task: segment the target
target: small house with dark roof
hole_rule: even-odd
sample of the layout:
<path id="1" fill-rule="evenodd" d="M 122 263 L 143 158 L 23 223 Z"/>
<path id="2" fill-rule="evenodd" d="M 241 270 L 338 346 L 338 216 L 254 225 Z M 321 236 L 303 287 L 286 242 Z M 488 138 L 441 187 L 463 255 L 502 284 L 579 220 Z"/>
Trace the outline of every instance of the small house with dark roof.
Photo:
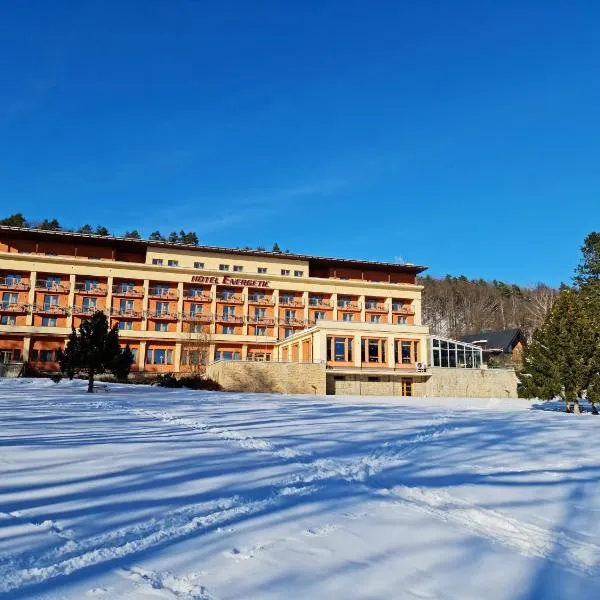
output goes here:
<path id="1" fill-rule="evenodd" d="M 476 333 L 463 336 L 459 340 L 481 347 L 482 349 L 484 362 L 488 364 L 490 357 L 505 362 L 520 363 L 522 352 L 526 343 L 525 337 L 520 328 L 498 331 L 492 331 L 486 330 Z"/>

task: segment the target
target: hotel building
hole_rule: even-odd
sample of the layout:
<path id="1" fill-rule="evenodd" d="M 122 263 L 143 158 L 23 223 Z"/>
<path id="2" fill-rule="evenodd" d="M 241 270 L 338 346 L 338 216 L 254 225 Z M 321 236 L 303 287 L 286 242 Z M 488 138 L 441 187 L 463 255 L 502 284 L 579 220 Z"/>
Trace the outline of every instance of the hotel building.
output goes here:
<path id="1" fill-rule="evenodd" d="M 394 393 L 413 394 L 413 384 L 426 381 L 431 373 L 428 365 L 439 360 L 440 343 L 444 349 L 454 342 L 431 340 L 421 321 L 421 287 L 415 278 L 426 267 L 411 265 L 182 244 L 0 226 L 0 363 L 26 362 L 41 371 L 58 370 L 57 351 L 64 347 L 69 332 L 97 310 L 105 311 L 112 326 L 118 326 L 121 343 L 129 346 L 135 357 L 133 369 L 147 373 L 194 371 L 199 363 L 266 361 L 275 363 L 322 364 L 330 393 L 343 390 L 348 382 L 392 382 Z M 466 344 L 449 351 L 456 359 L 453 366 L 480 366 L 480 350 Z"/>

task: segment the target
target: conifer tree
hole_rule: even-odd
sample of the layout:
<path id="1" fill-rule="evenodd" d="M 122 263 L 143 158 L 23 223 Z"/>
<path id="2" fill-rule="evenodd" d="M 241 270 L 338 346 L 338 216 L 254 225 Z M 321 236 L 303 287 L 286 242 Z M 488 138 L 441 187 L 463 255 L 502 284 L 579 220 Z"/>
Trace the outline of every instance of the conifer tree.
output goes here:
<path id="1" fill-rule="evenodd" d="M 0 220 L 0 225 L 24 228 L 30 226 L 22 213 L 16 213 L 5 218 Z"/>
<path id="2" fill-rule="evenodd" d="M 135 229 L 134 230 L 125 232 L 124 235 L 125 238 L 137 239 L 141 239 L 141 236 L 139 232 Z"/>
<path id="3" fill-rule="evenodd" d="M 272 250 L 272 252 L 277 253 L 281 253 L 282 251 L 280 247 L 276 241 L 273 245 Z"/>
<path id="4" fill-rule="evenodd" d="M 64 351 L 60 352 L 59 362 L 62 373 L 72 379 L 75 375 L 82 373 L 86 375 L 88 382 L 88 392 L 92 394 L 95 375 L 109 371 L 119 378 L 125 378 L 129 372 L 134 359 L 128 345 L 124 350 L 120 348 L 118 336 L 118 327 L 116 326 L 110 329 L 107 318 L 102 311 L 97 311 L 91 318 L 83 321 L 78 332 L 73 328 Z"/>
<path id="5" fill-rule="evenodd" d="M 100 225 L 96 227 L 95 234 L 101 236 L 110 236 L 110 232 L 109 231 L 106 227 Z"/>
<path id="6" fill-rule="evenodd" d="M 51 220 L 45 219 L 40 223 L 39 228 L 40 229 L 50 231 L 59 231 L 61 228 L 60 224 L 56 218 L 54 218 Z"/>
<path id="7" fill-rule="evenodd" d="M 149 237 L 150 240 L 155 241 L 166 241 L 165 239 L 159 231 L 158 230 L 153 232 L 152 232 Z"/>
<path id="8" fill-rule="evenodd" d="M 79 228 L 78 233 L 85 234 L 94 234 L 92 226 L 88 224 L 86 224 Z"/>
<path id="9" fill-rule="evenodd" d="M 583 246 L 581 247 L 582 257 L 582 261 L 576 269 L 575 283 L 581 288 L 589 284 L 600 282 L 600 232 L 592 232 L 585 238 Z"/>
<path id="10" fill-rule="evenodd" d="M 177 234 L 178 233 L 174 231 L 170 233 L 167 239 L 168 242 L 173 243 L 178 243 L 179 241 L 179 235 Z"/>

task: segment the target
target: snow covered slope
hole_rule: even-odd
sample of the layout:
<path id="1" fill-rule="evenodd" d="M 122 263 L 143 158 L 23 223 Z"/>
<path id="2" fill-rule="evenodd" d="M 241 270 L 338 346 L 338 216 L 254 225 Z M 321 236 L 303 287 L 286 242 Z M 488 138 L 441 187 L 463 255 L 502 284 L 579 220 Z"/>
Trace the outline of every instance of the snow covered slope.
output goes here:
<path id="1" fill-rule="evenodd" d="M 600 465 L 595 446 L 600 437 L 600 418 L 570 416 L 537 408 L 525 402 L 497 400 L 295 397 L 210 393 L 131 386 L 109 386 L 108 391 L 89 396 L 80 382 L 54 384 L 45 380 L 0 380 L 0 598 L 225 600 L 230 599 L 503 599 L 600 598 Z"/>

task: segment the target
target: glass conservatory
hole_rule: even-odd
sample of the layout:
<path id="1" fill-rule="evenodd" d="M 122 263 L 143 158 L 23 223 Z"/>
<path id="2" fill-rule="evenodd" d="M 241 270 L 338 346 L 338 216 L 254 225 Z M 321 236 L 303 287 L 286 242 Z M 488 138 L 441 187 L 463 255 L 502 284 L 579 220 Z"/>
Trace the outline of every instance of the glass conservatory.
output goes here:
<path id="1" fill-rule="evenodd" d="M 434 367 L 453 368 L 468 368 L 477 369 L 481 368 L 482 362 L 482 349 L 472 344 L 444 338 L 437 336 L 431 336 L 430 341 L 430 365 Z"/>

